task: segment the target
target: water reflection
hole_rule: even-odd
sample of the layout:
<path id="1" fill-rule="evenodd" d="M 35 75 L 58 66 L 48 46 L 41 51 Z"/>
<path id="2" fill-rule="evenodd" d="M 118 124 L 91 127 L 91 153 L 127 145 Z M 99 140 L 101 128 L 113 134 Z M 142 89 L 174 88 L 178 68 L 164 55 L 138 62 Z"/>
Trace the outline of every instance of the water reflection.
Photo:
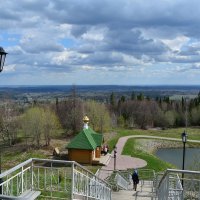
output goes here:
<path id="1" fill-rule="evenodd" d="M 171 163 L 176 166 L 180 169 L 182 169 L 183 148 L 175 148 L 173 149 L 158 149 L 156 153 L 156 156 L 165 161 Z M 185 169 L 190 169 L 192 165 L 194 165 L 196 161 L 196 160 L 200 158 L 200 148 L 186 148 L 185 161 Z"/>

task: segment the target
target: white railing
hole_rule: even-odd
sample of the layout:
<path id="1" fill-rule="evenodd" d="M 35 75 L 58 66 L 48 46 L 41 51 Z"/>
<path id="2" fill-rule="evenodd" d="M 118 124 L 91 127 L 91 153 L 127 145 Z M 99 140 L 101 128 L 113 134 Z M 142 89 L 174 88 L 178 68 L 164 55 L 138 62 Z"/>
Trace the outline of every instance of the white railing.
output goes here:
<path id="1" fill-rule="evenodd" d="M 130 185 L 130 181 L 129 176 L 128 176 L 122 172 L 117 170 L 113 171 L 115 170 L 109 170 L 101 169 L 95 174 L 99 177 L 102 178 L 111 185 L 113 190 L 125 189 L 126 191 L 128 188 L 129 183 Z M 126 172 L 127 174 L 127 171 Z"/>
<path id="2" fill-rule="evenodd" d="M 118 171 L 115 176 L 115 181 L 117 185 L 118 186 L 126 190 L 128 190 L 129 180 L 127 180 L 121 175 L 120 174 Z"/>
<path id="3" fill-rule="evenodd" d="M 157 193 L 158 199 L 167 200 L 169 199 L 174 200 L 180 200 L 184 199 L 191 200 L 195 199 L 196 200 L 200 200 L 200 172 L 196 171 L 182 170 L 178 170 L 168 169 L 164 174 L 158 185 L 157 189 Z M 183 173 L 184 175 L 185 179 L 181 179 L 182 175 Z"/>
<path id="4" fill-rule="evenodd" d="M 75 195 L 87 197 L 91 198 L 96 199 L 108 200 L 111 199 L 111 190 L 106 184 L 99 180 L 96 176 L 90 177 L 90 174 L 86 175 L 74 169 L 74 188 L 73 190 Z"/>
<path id="5" fill-rule="evenodd" d="M 0 199 L 20 199 L 23 194 L 28 191 L 41 191 L 41 196 L 46 198 L 67 199 L 73 199 L 77 196 L 89 198 L 94 199 L 111 200 L 111 190 L 109 185 L 104 181 L 100 179 L 82 166 L 75 162 L 71 161 L 52 160 L 44 159 L 37 159 L 33 158 L 28 160 L 1 174 L 0 175 L 0 192 Z"/>

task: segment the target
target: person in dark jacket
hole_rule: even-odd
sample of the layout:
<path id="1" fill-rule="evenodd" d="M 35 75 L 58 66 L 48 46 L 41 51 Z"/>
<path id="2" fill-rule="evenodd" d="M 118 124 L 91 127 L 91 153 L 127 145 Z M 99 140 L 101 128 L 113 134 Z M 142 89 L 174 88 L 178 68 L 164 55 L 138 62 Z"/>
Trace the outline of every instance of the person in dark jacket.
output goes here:
<path id="1" fill-rule="evenodd" d="M 132 176 L 133 184 L 133 188 L 136 192 L 137 188 L 137 184 L 139 183 L 139 177 L 137 169 L 134 169 Z"/>

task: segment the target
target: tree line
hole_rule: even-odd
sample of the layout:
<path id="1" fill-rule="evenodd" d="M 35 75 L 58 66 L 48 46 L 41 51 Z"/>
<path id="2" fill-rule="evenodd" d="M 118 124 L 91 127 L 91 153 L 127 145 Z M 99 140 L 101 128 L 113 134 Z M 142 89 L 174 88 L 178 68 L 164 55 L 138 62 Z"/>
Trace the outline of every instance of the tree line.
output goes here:
<path id="1" fill-rule="evenodd" d="M 156 97 L 154 100 L 149 97 L 145 97 L 143 93 L 136 94 L 133 92 L 129 100 L 122 96 L 116 100 L 114 92 L 110 96 L 110 110 L 112 114 L 116 117 L 116 122 L 117 126 L 120 126 L 130 128 L 135 127 L 144 129 L 150 127 L 155 127 L 168 128 L 172 127 L 193 126 L 200 126 L 200 91 L 196 98 L 191 99 L 182 97 L 181 100 L 171 100 L 168 96 L 160 97 Z"/>
<path id="2" fill-rule="evenodd" d="M 124 128 L 140 128 L 145 129 L 151 127 L 158 127 L 165 128 L 187 126 L 200 126 L 200 92 L 196 98 L 190 99 L 183 98 L 180 100 L 171 100 L 168 96 L 164 97 L 159 97 L 152 99 L 142 93 L 137 94 L 133 92 L 129 99 L 123 95 L 117 98 L 114 93 L 111 93 L 108 103 L 99 102 L 92 100 L 85 100 L 78 98 L 75 87 L 72 89 L 71 96 L 62 101 L 56 98 L 54 102 L 48 103 L 40 103 L 36 101 L 31 105 L 27 107 L 21 107 L 8 100 L 2 103 L 0 107 L 0 133 L 1 141 L 7 141 L 8 145 L 13 145 L 19 142 L 23 141 L 25 146 L 28 148 L 32 146 L 38 148 L 42 145 L 49 146 L 52 138 L 61 136 L 70 137 L 82 130 L 83 126 L 82 120 L 84 115 L 87 115 L 90 119 L 90 125 L 96 132 L 103 133 L 113 128 L 121 127 Z"/>
<path id="3" fill-rule="evenodd" d="M 88 115 L 90 119 L 90 125 L 96 132 L 102 133 L 110 129 L 110 115 L 109 111 L 104 103 L 93 101 L 95 100 L 85 101 L 77 97 L 75 90 L 72 91 L 72 95 L 64 100 L 59 100 L 58 98 L 52 103 L 44 103 L 38 102 L 34 100 L 33 104 L 27 107 L 22 107 L 17 105 L 9 100 L 5 100 L 5 102 L 1 102 L 0 111 L 0 142 L 5 142 L 9 145 L 15 145 L 15 144 L 23 141 L 26 148 L 34 147 L 49 146 L 52 138 L 59 137 L 70 137 L 76 134 L 83 129 L 83 119 L 84 115 Z"/>

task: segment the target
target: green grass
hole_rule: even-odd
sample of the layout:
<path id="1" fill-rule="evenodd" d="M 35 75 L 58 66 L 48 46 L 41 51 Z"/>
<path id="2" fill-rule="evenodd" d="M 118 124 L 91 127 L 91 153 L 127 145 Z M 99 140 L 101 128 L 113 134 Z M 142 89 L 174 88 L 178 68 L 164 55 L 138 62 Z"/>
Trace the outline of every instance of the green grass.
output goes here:
<path id="1" fill-rule="evenodd" d="M 163 137 L 180 138 L 181 140 L 181 135 L 185 129 L 186 128 L 172 128 L 174 129 L 158 130 L 150 130 L 132 129 L 117 129 L 113 131 L 117 132 L 117 136 L 113 138 L 108 143 L 110 147 L 110 150 L 112 150 L 114 146 L 117 142 L 120 137 L 132 135 L 140 135 L 157 136 Z M 198 128 L 188 128 L 187 131 L 188 135 L 188 139 L 195 140 L 200 140 L 200 129 Z"/>
<path id="2" fill-rule="evenodd" d="M 172 168 L 176 167 L 168 163 L 161 160 L 152 154 L 142 150 L 138 148 L 137 147 L 136 139 L 131 138 L 131 139 L 128 140 L 125 145 L 122 154 L 125 155 L 131 155 L 133 157 L 141 158 L 147 162 L 147 166 L 143 168 L 146 169 L 152 169 L 156 171 L 156 172 L 161 171 L 163 171 L 167 169 L 168 168 Z"/>
<path id="3" fill-rule="evenodd" d="M 28 150 L 30 151 L 23 152 L 17 151 L 13 151 L 7 152 L 2 155 L 2 163 L 3 169 L 8 169 L 13 167 L 22 162 L 27 160 L 31 158 L 39 158 L 43 159 L 47 158 L 41 151 L 37 150 Z"/>
<path id="4" fill-rule="evenodd" d="M 122 154 L 127 155 L 131 155 L 131 156 L 140 158 L 144 160 L 148 163 L 146 167 L 145 168 L 149 169 L 153 169 L 156 171 L 163 171 L 167 169 L 168 168 L 174 168 L 176 167 L 171 164 L 163 161 L 151 153 L 145 151 L 137 148 L 137 142 L 136 144 L 137 139 L 132 138 L 127 141 L 127 142 L 122 153 Z M 117 133 L 116 137 L 112 138 L 108 143 L 110 147 L 111 152 L 113 148 L 116 144 L 119 138 L 124 136 L 135 135 L 159 136 L 162 137 L 181 138 L 181 136 L 182 132 L 186 129 L 182 128 L 173 128 L 175 129 L 159 130 L 151 130 L 131 129 L 133 130 L 125 129 L 119 129 L 115 130 Z M 188 135 L 188 139 L 196 140 L 200 140 L 200 129 L 196 128 L 188 128 L 187 131 Z M 193 145 L 191 142 L 190 146 L 200 146 L 197 144 Z"/>

